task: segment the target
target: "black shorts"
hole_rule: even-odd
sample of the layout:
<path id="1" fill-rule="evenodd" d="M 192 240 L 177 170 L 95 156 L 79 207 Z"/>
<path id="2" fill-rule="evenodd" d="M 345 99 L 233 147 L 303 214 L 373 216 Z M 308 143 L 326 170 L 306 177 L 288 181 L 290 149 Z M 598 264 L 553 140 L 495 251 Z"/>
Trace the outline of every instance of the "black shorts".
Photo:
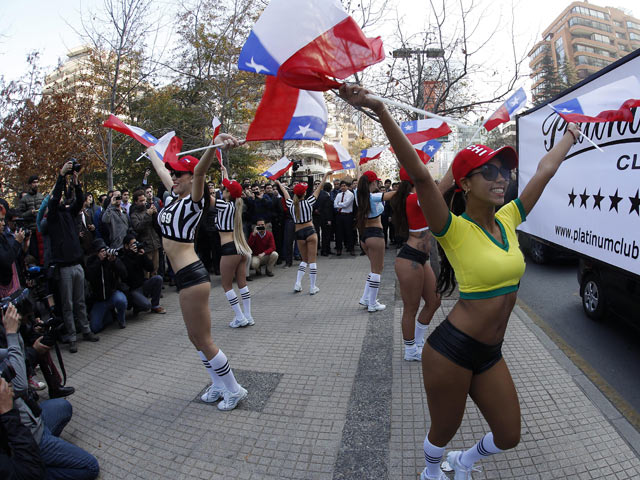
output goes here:
<path id="1" fill-rule="evenodd" d="M 184 267 L 175 273 L 175 279 L 176 287 L 178 291 L 198 284 L 210 282 L 210 277 L 208 272 L 202 261 L 199 260 L 185 267 Z"/>
<path id="2" fill-rule="evenodd" d="M 239 255 L 234 241 L 223 244 L 221 247 L 220 252 L 220 256 Z"/>
<path id="3" fill-rule="evenodd" d="M 367 238 L 384 238 L 384 236 L 383 229 L 379 227 L 365 227 L 360 237 L 360 242 L 365 242 Z"/>
<path id="4" fill-rule="evenodd" d="M 315 229 L 313 226 L 309 226 L 295 232 L 295 236 L 296 240 L 305 240 L 310 236 L 316 233 Z"/>
<path id="5" fill-rule="evenodd" d="M 449 322 L 447 317 L 433 332 L 427 339 L 427 343 L 435 350 L 453 362 L 466 369 L 470 370 L 475 374 L 479 374 L 487 370 L 497 363 L 502 357 L 501 347 L 503 342 L 495 345 L 488 345 L 478 341 L 463 332 L 459 330 Z"/>
<path id="6" fill-rule="evenodd" d="M 397 258 L 402 258 L 419 263 L 424 266 L 429 257 L 427 253 L 414 248 L 406 244 L 402 246 L 402 247 L 397 255 Z"/>

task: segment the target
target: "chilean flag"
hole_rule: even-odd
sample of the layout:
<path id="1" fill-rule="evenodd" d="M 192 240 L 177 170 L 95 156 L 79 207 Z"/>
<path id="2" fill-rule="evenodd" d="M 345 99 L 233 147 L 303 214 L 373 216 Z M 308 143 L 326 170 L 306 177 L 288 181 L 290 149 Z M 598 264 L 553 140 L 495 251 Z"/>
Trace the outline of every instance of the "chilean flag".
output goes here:
<path id="1" fill-rule="evenodd" d="M 361 151 L 360 160 L 359 164 L 362 165 L 366 163 L 371 160 L 379 158 L 381 154 L 387 147 L 371 147 L 373 148 L 366 149 Z"/>
<path id="2" fill-rule="evenodd" d="M 632 122 L 634 117 L 631 108 L 640 106 L 640 99 L 634 99 L 629 97 L 640 97 L 640 81 L 634 76 L 629 76 L 596 89 L 567 101 L 550 107 L 568 122 L 602 122 L 621 121 Z"/>
<path id="3" fill-rule="evenodd" d="M 400 126 L 402 130 L 410 141 L 414 145 L 444 136 L 452 132 L 447 123 L 437 119 L 427 118 L 429 119 L 423 119 L 405 122 L 402 122 Z"/>
<path id="4" fill-rule="evenodd" d="M 147 147 L 157 144 L 158 139 L 144 130 L 142 128 L 126 124 L 114 115 L 110 115 L 108 119 L 103 124 L 104 127 L 110 128 L 133 138 Z"/>
<path id="5" fill-rule="evenodd" d="M 510 97 L 505 101 L 501 107 L 497 110 L 485 121 L 483 125 L 487 132 L 489 132 L 497 126 L 510 120 L 512 114 L 526 103 L 527 98 L 523 88 L 520 88 Z"/>
<path id="6" fill-rule="evenodd" d="M 213 140 L 220 133 L 221 123 L 218 117 L 213 117 L 212 121 L 213 135 Z M 222 153 L 220 149 L 216 147 L 216 151 L 215 153 L 216 157 L 221 165 L 222 165 Z"/>
<path id="7" fill-rule="evenodd" d="M 183 143 L 180 138 L 176 136 L 174 130 L 166 134 L 158 140 L 154 147 L 154 149 L 160 158 L 165 162 L 177 159 L 177 155 L 182 148 Z"/>
<path id="8" fill-rule="evenodd" d="M 328 111 L 322 93 L 303 90 L 291 87 L 275 77 L 267 76 L 265 92 L 259 105 L 254 119 L 249 128 L 246 139 L 247 141 L 270 140 L 321 140 L 327 126 Z"/>
<path id="9" fill-rule="evenodd" d="M 385 56 L 381 38 L 367 38 L 356 23 L 347 13 L 339 0 L 272 0 L 266 8 L 254 26 L 240 54 L 238 64 L 239 69 L 269 75 L 276 75 L 290 85 L 301 89 L 323 91 L 339 87 L 341 84 L 332 78 L 343 79 L 367 67 L 383 60 Z"/>
<path id="10" fill-rule="evenodd" d="M 356 167 L 348 152 L 341 144 L 337 143 L 330 144 L 324 143 L 325 152 L 331 168 L 334 171 L 346 169 L 353 169 Z"/>
<path id="11" fill-rule="evenodd" d="M 423 143 L 413 145 L 415 146 L 418 155 L 425 164 L 429 162 L 433 157 L 437 151 L 442 147 L 441 143 L 435 140 L 430 140 Z"/>
<path id="12" fill-rule="evenodd" d="M 289 160 L 285 155 L 275 163 L 268 168 L 264 173 L 259 175 L 264 176 L 272 180 L 275 180 L 279 178 L 292 166 L 293 162 Z"/>

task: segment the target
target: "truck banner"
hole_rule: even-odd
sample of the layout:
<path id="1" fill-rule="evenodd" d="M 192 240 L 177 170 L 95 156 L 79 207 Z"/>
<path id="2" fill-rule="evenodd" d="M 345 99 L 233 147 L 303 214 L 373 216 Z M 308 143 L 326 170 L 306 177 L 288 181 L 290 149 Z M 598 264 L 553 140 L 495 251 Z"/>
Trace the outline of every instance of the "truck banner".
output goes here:
<path id="1" fill-rule="evenodd" d="M 581 123 L 581 130 L 605 152 L 600 152 L 582 137 L 571 149 L 566 159 L 519 230 L 587 256 L 640 275 L 640 109 L 636 109 L 633 122 Z M 566 122 L 546 104 L 524 113 L 517 118 L 519 165 L 519 194 L 534 175 L 539 161 L 560 139 L 566 130 Z M 640 49 L 618 61 L 552 101 L 556 105 L 631 75 L 640 76 Z M 640 92 L 629 92 L 628 98 L 640 98 Z"/>

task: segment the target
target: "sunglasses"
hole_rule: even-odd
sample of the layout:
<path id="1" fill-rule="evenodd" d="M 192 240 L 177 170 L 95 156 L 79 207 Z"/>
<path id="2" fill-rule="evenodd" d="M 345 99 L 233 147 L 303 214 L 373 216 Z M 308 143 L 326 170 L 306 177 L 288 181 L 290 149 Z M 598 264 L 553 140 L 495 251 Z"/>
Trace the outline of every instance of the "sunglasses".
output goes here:
<path id="1" fill-rule="evenodd" d="M 486 181 L 493 181 L 497 179 L 499 173 L 505 180 L 509 181 L 511 178 L 511 169 L 504 167 L 498 167 L 493 164 L 488 163 L 481 166 L 477 171 L 470 173 L 467 177 L 480 173 Z"/>
<path id="2" fill-rule="evenodd" d="M 179 178 L 187 172 L 172 170 L 170 171 L 170 175 L 174 176 L 177 178 Z"/>

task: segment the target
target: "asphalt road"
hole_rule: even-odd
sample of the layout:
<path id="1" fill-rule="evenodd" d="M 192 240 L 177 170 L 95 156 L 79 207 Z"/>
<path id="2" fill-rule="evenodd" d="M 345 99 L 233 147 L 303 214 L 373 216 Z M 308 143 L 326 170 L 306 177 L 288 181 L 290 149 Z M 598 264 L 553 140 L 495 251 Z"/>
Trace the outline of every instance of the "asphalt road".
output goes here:
<path id="1" fill-rule="evenodd" d="M 545 265 L 537 265 L 527 258 L 527 266 L 519 291 L 519 300 L 527 306 L 539 317 L 572 349 L 614 389 L 606 392 L 606 385 L 598 385 L 615 405 L 617 398 L 622 398 L 633 409 L 636 417 L 640 416 L 640 377 L 637 370 L 640 365 L 640 332 L 632 328 L 621 320 L 616 318 L 610 318 L 602 322 L 596 322 L 588 318 L 583 312 L 577 279 L 577 261 L 558 261 Z"/>

